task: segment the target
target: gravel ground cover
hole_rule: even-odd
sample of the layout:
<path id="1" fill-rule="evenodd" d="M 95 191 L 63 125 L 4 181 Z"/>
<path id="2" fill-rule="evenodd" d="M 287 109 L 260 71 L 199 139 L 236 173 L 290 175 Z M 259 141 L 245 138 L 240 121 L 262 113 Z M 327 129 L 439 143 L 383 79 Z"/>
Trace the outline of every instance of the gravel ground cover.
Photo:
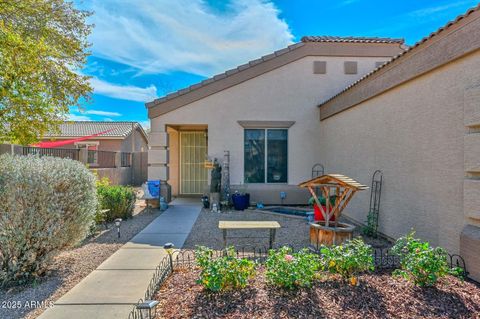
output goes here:
<path id="1" fill-rule="evenodd" d="M 297 249 L 309 246 L 309 226 L 305 218 L 301 217 L 251 210 L 237 211 L 233 210 L 222 213 L 213 213 L 203 208 L 183 247 L 193 249 L 198 245 L 202 245 L 214 249 L 223 249 L 223 238 L 222 233 L 218 228 L 218 221 L 223 220 L 229 220 L 248 221 L 252 220 L 263 221 L 277 221 L 282 226 L 276 233 L 275 245 L 283 245 L 287 244 Z M 268 230 L 260 230 L 256 231 L 248 230 L 229 230 L 228 236 L 243 238 L 237 238 L 227 239 L 227 243 L 239 247 L 268 247 Z M 383 239 L 374 239 L 366 237 L 365 241 L 375 247 L 388 247 L 392 244 Z M 361 236 L 360 227 L 356 228 L 354 236 Z"/>
<path id="2" fill-rule="evenodd" d="M 150 223 L 154 219 L 160 215 L 160 211 L 156 209 L 149 209 L 144 206 L 143 201 L 137 201 L 133 218 L 123 221 L 121 227 L 121 238 L 117 238 L 117 232 L 113 224 L 108 225 L 108 230 L 104 229 L 94 236 L 86 239 L 80 247 L 60 253 L 55 259 L 49 270 L 49 274 L 38 282 L 26 287 L 16 288 L 8 290 L 0 290 L 0 319 L 36 318 L 45 310 L 45 306 L 61 297 L 72 288 L 135 235 Z M 45 303 L 40 306 L 27 307 L 25 303 L 34 301 Z M 20 308 L 12 308 L 16 305 L 21 305 Z"/>
<path id="3" fill-rule="evenodd" d="M 423 288 L 415 287 L 402 279 L 394 279 L 389 272 L 360 275 L 360 285 L 354 287 L 343 283 L 340 279 L 324 278 L 315 283 L 312 288 L 295 291 L 286 291 L 267 285 L 263 274 L 264 270 L 260 268 L 250 286 L 244 289 L 216 294 L 205 291 L 202 286 L 196 283 L 199 273 L 199 269 L 179 269 L 169 277 L 155 297 L 161 302 L 157 309 L 159 318 L 246 318 L 250 319 L 291 318 L 397 318 L 405 319 L 418 318 L 480 318 L 480 288 L 473 283 L 465 282 L 453 277 L 444 278 L 435 288 Z"/>

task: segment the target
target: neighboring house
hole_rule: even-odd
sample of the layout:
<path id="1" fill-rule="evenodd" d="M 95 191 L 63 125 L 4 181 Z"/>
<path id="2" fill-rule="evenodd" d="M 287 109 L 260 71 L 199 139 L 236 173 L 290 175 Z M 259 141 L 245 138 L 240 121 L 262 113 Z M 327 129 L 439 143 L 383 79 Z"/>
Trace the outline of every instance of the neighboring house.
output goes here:
<path id="1" fill-rule="evenodd" d="M 91 151 L 98 151 L 96 152 L 89 152 L 88 163 L 91 167 L 102 166 L 102 154 L 108 154 L 103 152 L 122 152 L 126 153 L 143 152 L 148 151 L 148 139 L 146 133 L 138 122 L 115 122 L 111 121 L 107 122 L 95 121 L 67 121 L 60 125 L 58 134 L 50 133 L 45 135 L 42 142 L 61 141 L 71 141 L 70 143 L 60 146 L 60 148 L 85 148 Z M 108 156 L 104 156 L 105 160 Z"/>
<path id="2" fill-rule="evenodd" d="M 414 228 L 419 236 L 454 253 L 461 253 L 473 278 L 480 280 L 480 75 L 480 12 L 478 6 L 407 49 L 400 40 L 367 38 L 306 37 L 299 43 L 147 104 L 151 125 L 148 179 L 159 179 L 170 184 L 175 195 L 199 194 L 205 191 L 209 174 L 202 164 L 206 157 L 223 160 L 224 151 L 230 151 L 230 181 L 233 189 L 243 189 L 251 194 L 252 200 L 272 204 L 281 203 L 279 192 L 286 192 L 285 204 L 306 204 L 308 195 L 295 185 L 309 178 L 313 164 L 321 162 L 329 173 L 345 174 L 365 184 L 369 184 L 374 171 L 380 168 L 385 176 L 381 200 L 379 230 L 390 237 L 399 237 Z M 365 222 L 369 204 L 369 191 L 356 196 L 346 210 L 346 215 L 359 222 Z"/>

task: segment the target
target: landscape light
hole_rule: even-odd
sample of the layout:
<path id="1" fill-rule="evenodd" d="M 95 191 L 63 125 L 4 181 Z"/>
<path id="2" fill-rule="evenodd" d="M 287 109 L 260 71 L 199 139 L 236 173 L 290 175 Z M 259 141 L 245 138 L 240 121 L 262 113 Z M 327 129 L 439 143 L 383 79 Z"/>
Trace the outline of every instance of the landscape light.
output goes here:
<path id="1" fill-rule="evenodd" d="M 159 303 L 159 301 L 155 300 L 145 300 L 144 302 L 140 303 L 135 307 L 142 312 L 142 317 L 140 318 L 145 318 L 152 319 L 156 318 L 156 308 Z M 153 314 L 152 312 L 153 309 Z"/>
<path id="2" fill-rule="evenodd" d="M 173 252 L 174 244 L 172 243 L 166 243 L 165 245 L 164 243 L 164 248 L 169 256 L 170 266 L 172 273 L 173 271 Z"/>
<path id="3" fill-rule="evenodd" d="M 119 237 L 120 239 L 120 227 L 122 220 L 121 218 L 118 218 L 114 220 L 115 225 L 117 228 L 118 239 Z"/>

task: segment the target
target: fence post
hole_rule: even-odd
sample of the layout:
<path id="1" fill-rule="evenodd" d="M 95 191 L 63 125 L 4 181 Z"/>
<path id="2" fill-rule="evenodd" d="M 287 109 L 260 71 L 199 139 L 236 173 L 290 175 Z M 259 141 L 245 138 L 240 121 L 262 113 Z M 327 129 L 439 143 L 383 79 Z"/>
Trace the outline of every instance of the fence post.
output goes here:
<path id="1" fill-rule="evenodd" d="M 115 168 L 117 168 L 121 167 L 121 154 L 123 153 L 119 152 L 115 152 Z"/>
<path id="2" fill-rule="evenodd" d="M 86 148 L 80 148 L 79 151 L 79 161 L 82 163 L 87 164 L 88 162 L 88 149 Z"/>

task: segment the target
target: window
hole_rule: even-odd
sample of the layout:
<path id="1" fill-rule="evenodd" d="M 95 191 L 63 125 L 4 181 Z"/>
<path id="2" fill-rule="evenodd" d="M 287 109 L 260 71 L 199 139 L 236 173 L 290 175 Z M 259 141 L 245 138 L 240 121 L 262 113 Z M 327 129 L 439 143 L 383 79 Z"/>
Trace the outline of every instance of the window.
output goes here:
<path id="1" fill-rule="evenodd" d="M 98 153 L 97 149 L 98 149 L 99 142 L 76 142 L 75 145 L 77 149 L 87 149 L 87 164 L 94 166 L 98 165 Z"/>
<path id="2" fill-rule="evenodd" d="M 245 183 L 287 183 L 288 181 L 288 129 L 244 129 L 244 175 Z"/>

